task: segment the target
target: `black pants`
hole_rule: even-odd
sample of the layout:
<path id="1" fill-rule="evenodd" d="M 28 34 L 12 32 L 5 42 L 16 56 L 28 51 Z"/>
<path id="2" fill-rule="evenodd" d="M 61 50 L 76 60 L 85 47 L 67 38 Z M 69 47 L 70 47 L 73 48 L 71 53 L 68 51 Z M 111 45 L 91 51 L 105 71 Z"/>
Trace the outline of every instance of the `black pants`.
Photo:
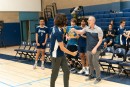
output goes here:
<path id="1" fill-rule="evenodd" d="M 50 87 L 55 87 L 55 82 L 58 76 L 60 65 L 62 69 L 64 74 L 64 87 L 69 87 L 69 74 L 70 74 L 68 65 L 66 59 L 66 57 L 64 56 L 56 58 L 52 58 L 52 71 L 51 78 Z"/>

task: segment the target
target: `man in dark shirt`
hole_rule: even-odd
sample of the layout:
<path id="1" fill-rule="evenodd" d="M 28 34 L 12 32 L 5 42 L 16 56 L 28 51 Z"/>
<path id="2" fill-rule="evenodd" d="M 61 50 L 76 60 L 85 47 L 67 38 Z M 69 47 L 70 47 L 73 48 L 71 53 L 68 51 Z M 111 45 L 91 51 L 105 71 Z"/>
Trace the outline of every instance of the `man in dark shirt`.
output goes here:
<path id="1" fill-rule="evenodd" d="M 44 69 L 44 60 L 45 52 L 46 42 L 48 38 L 48 29 L 45 25 L 45 22 L 43 18 L 41 17 L 39 22 L 39 26 L 37 26 L 35 33 L 36 31 L 36 39 L 37 51 L 36 56 L 35 63 L 33 67 L 35 69 L 36 69 L 39 55 L 40 55 L 40 52 L 42 52 L 41 55 L 42 53 L 41 62 L 41 69 Z"/>
<path id="2" fill-rule="evenodd" d="M 64 77 L 64 87 L 69 87 L 69 69 L 66 58 L 64 54 L 65 53 L 69 54 L 73 56 L 77 55 L 77 52 L 72 52 L 68 50 L 64 47 L 63 38 L 64 38 L 63 36 L 64 32 L 63 34 L 63 28 L 66 23 L 67 19 L 65 15 L 63 14 L 57 14 L 54 20 L 54 23 L 55 25 L 52 30 L 51 41 L 51 49 L 52 65 L 52 71 L 50 83 L 50 87 L 55 87 L 55 82 L 57 78 L 60 66 L 62 68 L 64 75 L 63 73 Z"/>

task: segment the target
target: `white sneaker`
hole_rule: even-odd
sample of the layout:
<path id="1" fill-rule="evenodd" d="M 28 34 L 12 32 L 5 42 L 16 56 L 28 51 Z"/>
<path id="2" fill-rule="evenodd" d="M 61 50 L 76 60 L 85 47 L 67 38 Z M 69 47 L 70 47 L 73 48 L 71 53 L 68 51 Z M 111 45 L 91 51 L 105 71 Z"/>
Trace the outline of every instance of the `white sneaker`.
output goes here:
<path id="1" fill-rule="evenodd" d="M 89 69 L 85 69 L 85 75 L 89 75 Z"/>
<path id="2" fill-rule="evenodd" d="M 36 69 L 37 68 L 37 64 L 34 64 L 33 69 Z"/>
<path id="3" fill-rule="evenodd" d="M 60 67 L 59 71 L 62 72 L 62 68 Z"/>
<path id="4" fill-rule="evenodd" d="M 44 65 L 41 65 L 41 69 L 44 70 L 45 69 Z"/>
<path id="5" fill-rule="evenodd" d="M 78 74 L 82 74 L 86 71 L 83 69 L 82 69 L 78 72 Z"/>

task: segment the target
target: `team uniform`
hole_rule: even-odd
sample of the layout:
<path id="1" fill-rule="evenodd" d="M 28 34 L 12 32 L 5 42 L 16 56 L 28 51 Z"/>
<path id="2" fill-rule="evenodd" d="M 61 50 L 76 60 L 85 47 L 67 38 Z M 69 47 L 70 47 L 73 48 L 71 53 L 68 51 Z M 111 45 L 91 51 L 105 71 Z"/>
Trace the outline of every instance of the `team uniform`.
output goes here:
<path id="1" fill-rule="evenodd" d="M 118 32 L 120 45 L 125 45 L 126 46 L 127 45 L 127 41 L 125 36 L 123 34 L 126 30 L 127 29 L 123 28 L 120 26 L 117 31 Z"/>
<path id="2" fill-rule="evenodd" d="M 69 69 L 66 58 L 63 51 L 61 50 L 58 43 L 61 42 L 65 41 L 63 39 L 63 33 L 64 35 L 63 30 L 56 26 L 54 26 L 52 30 L 51 39 L 51 50 L 52 64 L 52 69 L 51 80 L 51 84 L 50 82 L 51 86 L 49 87 L 55 87 L 55 82 L 57 78 L 60 67 L 61 67 L 64 73 L 64 87 L 68 87 L 69 83 L 69 72 L 70 74 Z"/>
<path id="3" fill-rule="evenodd" d="M 79 53 L 86 53 L 86 47 L 87 45 L 86 38 L 85 38 L 80 35 L 79 34 L 78 45 L 78 49 Z M 86 34 L 82 34 L 85 36 L 86 36 Z M 81 28 L 80 30 L 82 30 Z M 86 25 L 86 27 L 87 27 L 87 26 Z"/>
<path id="4" fill-rule="evenodd" d="M 43 46 L 42 43 L 44 43 L 46 38 L 46 34 L 48 34 L 48 27 L 45 26 L 42 28 L 39 26 L 38 25 L 35 32 L 38 34 L 38 43 L 41 45 L 36 47 L 38 48 L 36 49 L 45 49 L 46 45 Z"/>

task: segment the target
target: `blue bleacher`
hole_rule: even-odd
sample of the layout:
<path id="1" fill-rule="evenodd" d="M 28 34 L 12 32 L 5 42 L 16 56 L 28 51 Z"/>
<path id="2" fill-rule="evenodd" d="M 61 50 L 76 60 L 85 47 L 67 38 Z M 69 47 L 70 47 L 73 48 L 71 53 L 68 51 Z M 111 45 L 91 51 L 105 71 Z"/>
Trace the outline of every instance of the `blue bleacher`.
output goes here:
<path id="1" fill-rule="evenodd" d="M 130 8 L 126 8 L 121 11 L 125 12 L 130 12 Z"/>
<path id="2" fill-rule="evenodd" d="M 118 13 L 117 12 L 116 17 L 123 17 L 123 13 Z"/>
<path id="3" fill-rule="evenodd" d="M 125 26 L 126 30 L 130 30 L 130 24 L 129 26 Z"/>
<path id="4" fill-rule="evenodd" d="M 104 14 L 103 17 L 105 18 L 109 18 L 111 16 L 108 14 Z"/>
<path id="5" fill-rule="evenodd" d="M 124 12 L 123 15 L 125 17 L 130 17 L 130 12 Z"/>
<path id="6" fill-rule="evenodd" d="M 126 26 L 130 26 L 130 21 L 126 21 Z"/>
<path id="7" fill-rule="evenodd" d="M 109 28 L 108 27 L 108 26 L 111 20 L 114 20 L 114 27 L 117 28 L 119 27 L 121 19 L 122 20 L 126 20 L 126 29 L 130 29 L 130 7 L 129 9 L 127 8 L 128 9 L 123 9 L 122 12 L 124 13 L 110 13 L 110 11 L 103 11 L 89 12 L 84 12 L 85 16 L 90 16 L 91 15 L 95 16 L 96 20 L 96 24 L 104 30 Z M 48 23 L 47 21 L 47 26 L 50 27 L 51 27 L 55 24 L 53 24 L 54 19 L 49 19 Z M 72 17 L 71 15 L 67 15 L 68 21 L 68 25 L 70 25 L 70 21 Z"/>
<path id="8" fill-rule="evenodd" d="M 103 21 L 102 26 L 108 26 L 109 24 L 109 22 L 104 22 Z"/>
<path id="9" fill-rule="evenodd" d="M 116 17 L 116 13 L 111 13 L 110 16 L 111 18 L 115 18 Z"/>
<path id="10" fill-rule="evenodd" d="M 116 22 L 120 22 L 122 19 L 122 17 L 117 17 L 113 20 Z"/>

